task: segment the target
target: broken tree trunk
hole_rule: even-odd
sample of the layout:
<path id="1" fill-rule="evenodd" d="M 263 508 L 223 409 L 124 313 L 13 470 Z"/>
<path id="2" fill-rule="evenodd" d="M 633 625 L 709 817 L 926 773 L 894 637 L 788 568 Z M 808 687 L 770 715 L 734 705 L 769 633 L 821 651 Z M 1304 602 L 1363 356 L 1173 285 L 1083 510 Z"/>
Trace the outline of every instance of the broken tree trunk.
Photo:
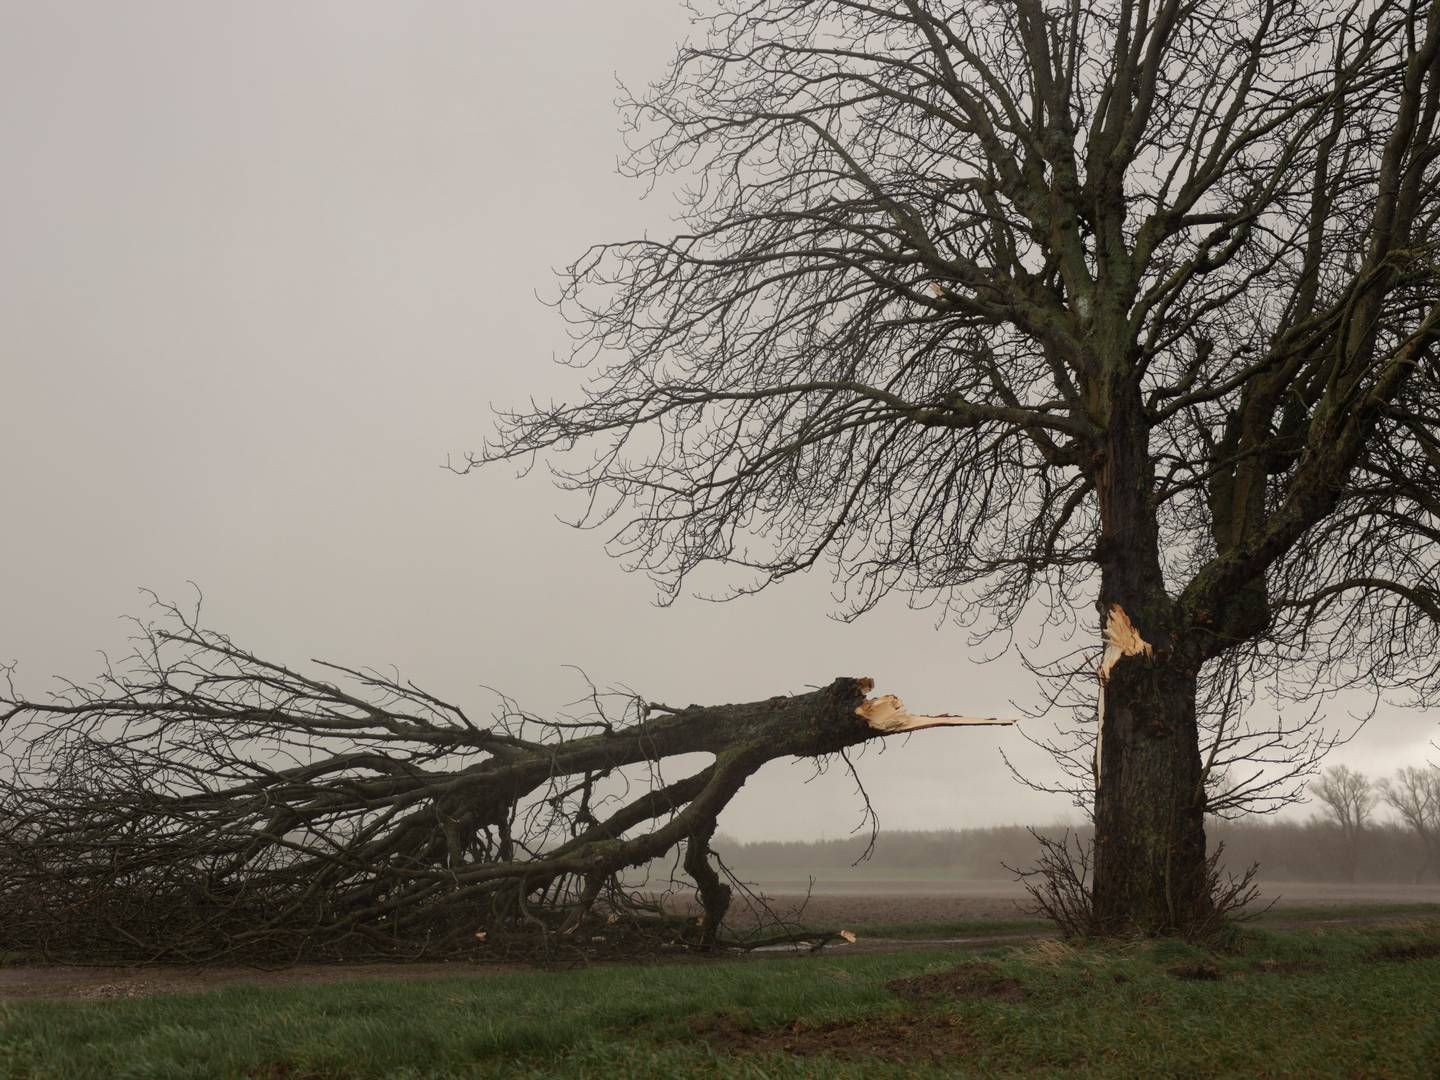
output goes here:
<path id="1" fill-rule="evenodd" d="M 0 734 L 14 766 L 0 784 L 0 949 L 97 959 L 203 960 L 436 955 L 482 949 L 547 950 L 557 942 L 637 940 L 660 931 L 706 947 L 717 943 L 731 893 L 710 859 L 717 816 L 757 769 L 778 757 L 824 757 L 870 739 L 931 727 L 1011 722 L 984 718 L 911 716 L 896 697 L 868 698 L 870 679 L 840 678 L 813 692 L 739 704 L 670 708 L 629 695 L 592 693 L 587 717 L 542 721 L 508 702 L 488 724 L 398 678 L 325 664 L 340 681 L 327 681 L 260 659 L 168 605 L 166 626 L 143 626 L 133 664 L 43 703 L 0 694 Z M 698 925 L 677 921 L 622 876 L 679 848 L 704 912 Z M 680 780 L 661 779 L 661 768 L 688 754 L 712 757 Z"/>

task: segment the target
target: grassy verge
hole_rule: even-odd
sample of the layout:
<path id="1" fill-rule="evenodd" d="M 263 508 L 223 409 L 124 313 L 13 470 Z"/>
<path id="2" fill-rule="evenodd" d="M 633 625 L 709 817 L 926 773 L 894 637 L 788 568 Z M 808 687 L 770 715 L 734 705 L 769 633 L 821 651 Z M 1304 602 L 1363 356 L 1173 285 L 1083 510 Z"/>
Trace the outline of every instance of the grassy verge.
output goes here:
<path id="1" fill-rule="evenodd" d="M 99 1003 L 27 1003 L 0 1007 L 0 1076 L 17 1078 L 364 1077 L 541 1076 L 722 1076 L 745 1077 L 1022 1075 L 1129 1076 L 1440 1076 L 1440 921 L 1418 921 L 1402 925 L 1298 931 L 1249 930 L 1223 953 L 1166 941 L 1076 949 L 1049 940 L 979 954 L 935 951 L 641 966 L 606 966 L 565 973 L 532 972 L 406 983 L 370 981 L 294 989 L 245 988 Z"/>

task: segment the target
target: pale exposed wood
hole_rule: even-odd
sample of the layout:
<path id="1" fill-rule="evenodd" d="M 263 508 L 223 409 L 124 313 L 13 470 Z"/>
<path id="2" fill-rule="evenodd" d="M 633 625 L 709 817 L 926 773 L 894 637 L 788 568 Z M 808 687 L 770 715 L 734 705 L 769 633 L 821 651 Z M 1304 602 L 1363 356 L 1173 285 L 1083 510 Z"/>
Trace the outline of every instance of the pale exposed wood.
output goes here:
<path id="1" fill-rule="evenodd" d="M 1127 614 L 1119 604 L 1111 604 L 1104 630 L 1105 648 L 1099 675 L 1102 684 L 1107 681 L 1110 673 L 1121 658 L 1133 655 L 1153 656 L 1153 648 L 1140 634 Z"/>
<path id="2" fill-rule="evenodd" d="M 1145 641 L 1121 605 L 1111 604 L 1102 636 L 1105 644 L 1101 665 L 1098 670 L 1097 723 L 1094 763 L 1095 786 L 1098 791 L 1100 785 L 1101 737 L 1104 719 L 1105 686 L 1114 667 L 1122 657 L 1136 655 L 1153 656 L 1153 646 Z"/>
<path id="3" fill-rule="evenodd" d="M 990 717 L 973 717 L 947 714 L 931 715 L 917 715 L 908 713 L 902 700 L 894 695 L 884 695 L 874 698 L 868 698 L 855 710 L 871 729 L 886 735 L 938 727 L 961 726 L 1007 726 L 1016 723 L 1014 719 Z M 871 680 L 862 680 L 862 684 Z"/>

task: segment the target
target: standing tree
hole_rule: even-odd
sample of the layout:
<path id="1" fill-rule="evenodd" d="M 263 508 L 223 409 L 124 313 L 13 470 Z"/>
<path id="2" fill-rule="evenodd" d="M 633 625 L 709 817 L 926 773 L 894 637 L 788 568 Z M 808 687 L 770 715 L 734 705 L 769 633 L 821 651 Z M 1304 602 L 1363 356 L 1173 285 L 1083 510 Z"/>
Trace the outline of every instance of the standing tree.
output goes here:
<path id="1" fill-rule="evenodd" d="M 1415 834 L 1422 847 L 1424 861 L 1417 871 L 1415 881 L 1422 881 L 1427 873 L 1432 871 L 1440 878 L 1440 767 L 1430 766 L 1425 768 L 1412 766 L 1398 769 L 1392 779 L 1382 781 L 1379 786 L 1381 796 Z"/>
<path id="2" fill-rule="evenodd" d="M 1368 777 L 1343 765 L 1338 765 L 1327 769 L 1312 786 L 1312 792 L 1323 804 L 1326 815 L 1340 830 L 1344 846 L 1344 874 L 1347 881 L 1353 882 L 1356 876 L 1361 838 L 1378 798 L 1374 785 Z"/>
<path id="3" fill-rule="evenodd" d="M 1267 681 L 1297 694 L 1350 683 L 1427 692 L 1436 682 L 1440 516 L 1440 378 L 1438 374 L 1440 3 L 1432 0 L 718 0 L 664 77 L 626 102 L 632 140 L 626 171 L 661 185 L 684 173 L 682 232 L 593 247 L 567 270 L 560 302 L 577 335 L 572 362 L 593 368 L 580 400 L 504 413 L 498 437 L 466 465 L 583 448 L 581 462 L 553 461 L 562 481 L 589 496 L 587 523 L 618 514 L 613 548 L 672 595 L 707 562 L 739 568 L 742 593 L 832 559 L 851 616 L 897 589 L 1006 628 L 1035 603 L 1061 621 L 1094 603 L 1107 641 L 1094 762 L 1096 928 L 1177 931 L 1206 917 L 1206 781 L 1218 767 L 1206 744 L 1235 740 L 1234 687 Z"/>

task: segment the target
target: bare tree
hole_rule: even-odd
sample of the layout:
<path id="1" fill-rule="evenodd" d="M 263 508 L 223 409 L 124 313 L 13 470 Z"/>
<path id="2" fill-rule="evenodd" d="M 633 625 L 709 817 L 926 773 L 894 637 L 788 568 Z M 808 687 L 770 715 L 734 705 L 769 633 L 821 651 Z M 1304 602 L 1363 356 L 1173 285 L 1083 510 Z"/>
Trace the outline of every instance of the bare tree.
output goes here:
<path id="1" fill-rule="evenodd" d="M 1381 781 L 1379 787 L 1380 795 L 1414 833 L 1422 846 L 1425 861 L 1416 871 L 1416 882 L 1423 880 L 1427 872 L 1432 872 L 1440 879 L 1440 766 L 1412 767 L 1398 769 L 1393 778 Z"/>
<path id="2" fill-rule="evenodd" d="M 750 776 L 768 761 L 796 756 L 823 760 L 873 738 L 931 727 L 1009 721 L 909 714 L 894 696 L 867 698 L 871 681 L 844 677 L 809 693 L 736 705 L 670 707 L 627 693 L 589 692 L 578 715 L 548 720 L 529 715 L 506 698 L 488 722 L 393 675 L 324 663 L 321 677 L 262 659 L 173 606 L 164 605 L 161 621 L 141 625 L 135 655 L 88 686 L 69 684 L 51 701 L 24 700 L 11 685 L 0 697 L 0 949 L 87 961 L 328 958 L 628 952 L 660 942 L 713 949 L 733 896 L 709 849 L 717 816 Z M 656 900 L 662 882 L 640 889 L 624 875 L 674 851 L 699 900 L 699 920 L 678 919 Z"/>
<path id="3" fill-rule="evenodd" d="M 1326 814 L 1341 831 L 1345 853 L 1344 874 L 1346 881 L 1355 881 L 1363 834 L 1379 798 L 1374 783 L 1366 776 L 1343 765 L 1337 765 L 1326 769 L 1311 786 L 1311 791 L 1323 804 Z"/>
<path id="4" fill-rule="evenodd" d="M 1436 686 L 1440 480 L 1437 223 L 1440 219 L 1440 2 L 1420 0 L 712 0 L 666 75 L 625 102 L 632 146 L 624 168 L 657 185 L 683 174 L 682 228 L 670 237 L 595 245 L 568 269 L 560 302 L 577 336 L 572 362 L 593 369 L 579 400 L 505 413 L 498 437 L 465 466 L 543 455 L 587 500 L 586 525 L 614 516 L 613 550 L 672 596 L 698 566 L 724 563 L 742 594 L 831 559 L 850 616 L 898 589 L 922 601 L 954 605 L 978 632 L 1009 626 L 1036 604 L 1062 625 L 1089 608 L 1116 652 L 1098 642 L 1083 667 L 1104 686 L 1094 748 L 1094 908 L 1100 929 L 1166 931 L 1207 920 L 1205 703 L 1237 673 L 1300 698 L 1342 684 L 1428 695 Z"/>

